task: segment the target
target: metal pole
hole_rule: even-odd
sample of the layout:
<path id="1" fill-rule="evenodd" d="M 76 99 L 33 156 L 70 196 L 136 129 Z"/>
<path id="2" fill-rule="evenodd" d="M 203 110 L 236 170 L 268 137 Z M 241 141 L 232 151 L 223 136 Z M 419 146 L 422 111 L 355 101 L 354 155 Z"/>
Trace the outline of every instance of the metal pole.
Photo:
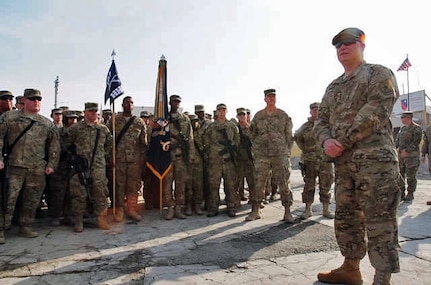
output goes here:
<path id="1" fill-rule="evenodd" d="M 54 104 L 54 108 L 57 108 L 57 104 L 58 88 L 59 82 L 59 78 L 57 75 L 55 82 L 54 80 L 55 86 L 55 97 Z"/>

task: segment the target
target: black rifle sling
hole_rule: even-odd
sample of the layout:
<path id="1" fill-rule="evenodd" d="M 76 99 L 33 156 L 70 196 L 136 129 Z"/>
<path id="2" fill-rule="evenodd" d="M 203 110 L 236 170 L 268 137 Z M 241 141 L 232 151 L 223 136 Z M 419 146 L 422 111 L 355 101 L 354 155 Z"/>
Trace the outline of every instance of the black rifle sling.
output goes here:
<path id="1" fill-rule="evenodd" d="M 135 119 L 137 117 L 135 116 L 134 116 L 129 119 L 129 120 L 121 130 L 117 137 L 116 138 L 115 142 L 116 144 L 116 149 L 121 139 L 124 135 L 127 130 L 131 125 Z"/>
<path id="2" fill-rule="evenodd" d="M 97 133 L 96 131 L 96 137 L 94 146 L 92 154 L 91 162 L 89 166 L 89 170 L 91 171 L 91 167 L 92 167 L 94 161 L 97 148 L 99 138 L 100 134 L 100 129 L 98 128 L 96 129 Z"/>
<path id="3" fill-rule="evenodd" d="M 13 148 L 19 140 L 20 139 L 21 139 L 26 132 L 33 126 L 36 121 L 32 120 L 30 124 L 25 128 L 13 142 L 6 151 L 8 152 L 5 154 L 9 155 L 13 152 L 12 151 Z"/>

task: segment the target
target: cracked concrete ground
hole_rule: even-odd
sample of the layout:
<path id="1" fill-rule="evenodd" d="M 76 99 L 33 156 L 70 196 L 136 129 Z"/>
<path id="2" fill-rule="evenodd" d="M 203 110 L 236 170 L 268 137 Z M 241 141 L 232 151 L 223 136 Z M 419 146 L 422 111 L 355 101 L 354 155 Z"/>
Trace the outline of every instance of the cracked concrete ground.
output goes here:
<path id="1" fill-rule="evenodd" d="M 112 230 L 102 231 L 87 226 L 83 233 L 74 233 L 70 227 L 49 227 L 49 219 L 38 219 L 35 225 L 38 229 L 39 237 L 32 239 L 18 238 L 16 226 L 6 233 L 6 244 L 0 246 L 0 284 L 133 284 L 322 284 L 316 281 L 317 272 L 338 267 L 342 261 L 333 233 L 333 220 L 321 219 L 321 205 L 316 202 L 313 206 L 314 215 L 311 219 L 294 224 L 287 224 L 281 221 L 284 211 L 279 200 L 264 206 L 262 219 L 251 222 L 243 221 L 250 210 L 250 206 L 244 203 L 237 217 L 229 218 L 222 210 L 218 217 L 192 216 L 184 220 L 165 221 L 159 210 L 145 211 L 143 221 L 136 223 L 113 224 Z M 431 279 L 431 246 L 430 207 L 424 203 L 431 199 L 431 181 L 428 173 L 419 177 L 418 186 L 414 202 L 401 204 L 399 208 L 399 228 L 401 272 L 393 275 L 393 284 L 428 284 Z M 302 180 L 299 171 L 293 170 L 291 182 L 294 196 L 293 212 L 298 215 L 304 210 L 301 201 Z M 365 284 L 371 284 L 373 270 L 366 256 L 360 265 Z"/>

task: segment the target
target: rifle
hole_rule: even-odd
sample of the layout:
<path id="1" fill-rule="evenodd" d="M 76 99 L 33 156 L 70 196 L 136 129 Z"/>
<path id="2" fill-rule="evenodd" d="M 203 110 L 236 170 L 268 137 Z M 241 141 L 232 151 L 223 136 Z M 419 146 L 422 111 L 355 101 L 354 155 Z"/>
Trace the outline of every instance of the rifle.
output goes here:
<path id="1" fill-rule="evenodd" d="M 304 163 L 305 162 L 299 161 L 299 168 L 301 171 L 301 173 L 304 179 L 306 176 L 306 167 Z"/>
<path id="2" fill-rule="evenodd" d="M 180 141 L 180 145 L 183 159 L 187 162 L 187 161 L 189 158 L 189 140 L 183 133 L 180 127 L 180 124 L 178 119 L 172 119 L 172 122 L 177 130 L 178 130 L 179 136 L 172 134 L 172 131 L 170 136 Z"/>
<path id="3" fill-rule="evenodd" d="M 71 163 L 70 167 L 78 176 L 81 185 L 84 186 L 87 197 L 87 207 L 91 215 L 94 210 L 95 202 L 91 194 L 90 190 L 91 182 L 91 178 L 88 174 L 90 171 L 88 161 L 87 159 L 77 154 L 76 145 L 72 144 L 69 148 L 71 156 Z"/>
<path id="4" fill-rule="evenodd" d="M 245 150 L 246 148 L 247 154 L 250 160 L 253 160 L 251 149 L 252 145 L 250 138 L 245 135 L 241 127 L 239 125 L 238 130 L 239 128 L 240 142 L 241 145 Z"/>
<path id="5" fill-rule="evenodd" d="M 219 155 L 223 155 L 227 153 L 229 153 L 230 157 L 232 160 L 236 168 L 236 156 L 237 148 L 228 137 L 227 131 L 226 128 L 222 128 L 224 129 L 218 130 L 220 131 L 222 135 L 224 140 L 223 141 L 219 141 L 220 144 L 224 146 L 224 147 L 220 152 L 219 150 Z"/>

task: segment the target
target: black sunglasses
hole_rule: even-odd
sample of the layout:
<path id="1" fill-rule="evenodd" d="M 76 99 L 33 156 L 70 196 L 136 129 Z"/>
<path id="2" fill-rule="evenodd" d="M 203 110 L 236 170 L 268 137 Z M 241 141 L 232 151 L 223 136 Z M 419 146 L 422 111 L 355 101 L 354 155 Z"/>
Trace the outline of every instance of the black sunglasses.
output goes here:
<path id="1" fill-rule="evenodd" d="M 31 98 L 26 98 L 31 101 L 37 101 L 35 100 L 40 101 L 43 99 L 40 97 L 29 97 Z"/>
<path id="2" fill-rule="evenodd" d="M 351 45 L 358 41 L 358 39 L 350 38 L 351 39 L 346 39 L 338 41 L 335 46 L 337 49 L 341 47 L 343 44 L 347 46 Z"/>

